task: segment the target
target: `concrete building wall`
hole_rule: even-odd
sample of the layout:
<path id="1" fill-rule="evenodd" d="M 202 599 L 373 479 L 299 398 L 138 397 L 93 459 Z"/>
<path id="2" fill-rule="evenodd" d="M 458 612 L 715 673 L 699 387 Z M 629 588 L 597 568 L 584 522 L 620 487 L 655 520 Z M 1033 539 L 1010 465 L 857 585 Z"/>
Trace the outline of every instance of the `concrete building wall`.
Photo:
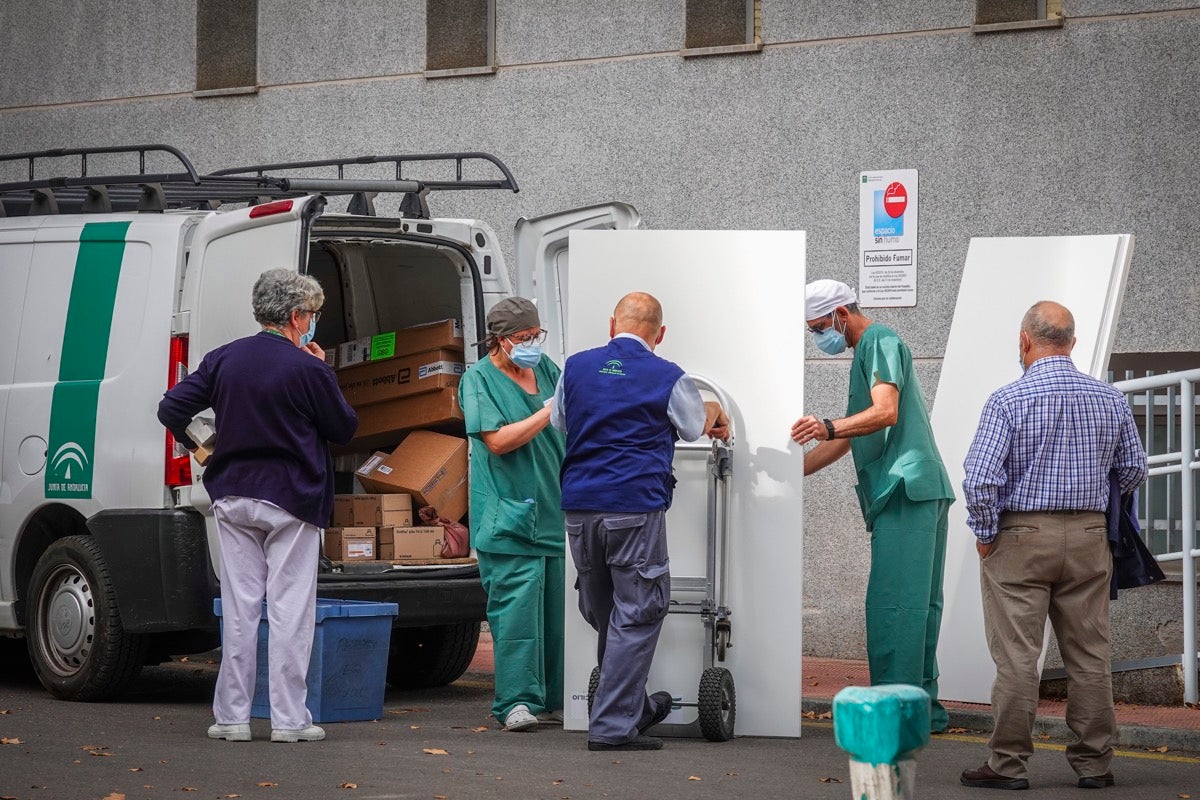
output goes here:
<path id="1" fill-rule="evenodd" d="M 869 312 L 903 334 L 915 355 L 926 397 L 933 398 L 969 237 L 1134 232 L 1137 242 L 1115 348 L 1121 352 L 1200 351 L 1200 236 L 1194 196 L 1200 173 L 1195 145 L 1200 132 L 1200 3 L 1063 0 L 1068 19 L 1062 28 L 986 35 L 970 34 L 973 4 L 877 3 L 763 1 L 761 53 L 683 59 L 682 2 L 496 0 L 496 75 L 433 80 L 424 77 L 424 2 L 259 2 L 259 92 L 229 97 L 192 97 L 194 3 L 129 2 L 73 3 L 74 15 L 0 7 L 0 138 L 6 150 L 160 141 L 177 144 L 205 171 L 237 164 L 358 154 L 482 149 L 497 154 L 513 169 L 521 193 L 447 193 L 430 198 L 435 215 L 485 218 L 503 233 L 521 217 L 618 198 L 636 205 L 648 228 L 805 229 L 809 234 L 809 275 L 857 282 L 858 172 L 870 169 L 917 168 L 921 183 L 918 306 Z M 862 657 L 862 600 L 869 556 L 848 458 L 806 482 L 805 647 L 811 655 Z M 806 370 L 808 407 L 795 412 L 839 417 L 845 406 L 848 358 L 825 358 L 807 341 L 797 300 L 793 363 L 763 366 Z M 96 57 L 62 46 L 70 38 L 86 38 Z M 147 31 L 140 39 L 127 33 L 135 20 Z M 711 311 L 720 313 L 720 289 L 714 286 Z"/>

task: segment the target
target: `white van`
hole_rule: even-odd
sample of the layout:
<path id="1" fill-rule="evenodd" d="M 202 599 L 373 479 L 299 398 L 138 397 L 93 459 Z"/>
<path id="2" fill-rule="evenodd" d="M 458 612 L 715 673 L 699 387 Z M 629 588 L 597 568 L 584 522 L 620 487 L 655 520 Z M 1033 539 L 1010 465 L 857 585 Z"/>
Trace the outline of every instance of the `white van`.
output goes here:
<path id="1" fill-rule="evenodd" d="M 181 152 L 165 145 L 53 150 L 0 156 L 0 216 L 0 635 L 25 636 L 33 666 L 46 689 L 63 699 L 98 700 L 116 696 L 131 684 L 144 664 L 212 648 L 219 641 L 212 600 L 218 593 L 217 540 L 200 468 L 157 422 L 155 410 L 163 393 L 214 347 L 257 331 L 249 306 L 251 285 L 266 268 L 286 266 L 316 276 L 327 294 L 316 341 L 325 349 L 365 336 L 449 318 L 461 320 L 467 345 L 477 340 L 487 308 L 513 291 L 495 232 L 477 219 L 429 219 L 427 196 L 430 191 L 519 190 L 510 172 L 496 157 L 481 153 L 375 157 L 265 165 L 199 175 Z M 476 567 L 398 568 L 367 562 L 335 569 L 324 563 L 318 583 L 319 596 L 398 603 L 387 677 L 395 686 L 436 686 L 456 680 L 472 661 L 486 602 Z M 564 269 L 568 229 L 637 227 L 636 210 L 613 203 L 518 222 L 519 294 L 541 296 L 543 325 L 554 333 L 545 350 L 561 364 L 563 325 L 555 278 Z M 353 471 L 370 451 L 342 453 L 335 458 L 337 491 L 353 492 Z M 137 172 L 93 176 L 96 165 L 123 161 L 138 163 Z M 376 216 L 374 205 L 395 192 L 398 214 Z M 325 213 L 326 197 L 349 197 L 348 213 Z M 386 178 L 349 179 L 344 172 L 377 170 L 386 165 Z M 400 178 L 405 170 L 445 175 L 439 180 Z M 38 177 L 69 166 L 67 177 Z M 164 172 L 148 171 L 148 165 L 171 164 Z M 481 355 L 468 346 L 469 363 Z"/>

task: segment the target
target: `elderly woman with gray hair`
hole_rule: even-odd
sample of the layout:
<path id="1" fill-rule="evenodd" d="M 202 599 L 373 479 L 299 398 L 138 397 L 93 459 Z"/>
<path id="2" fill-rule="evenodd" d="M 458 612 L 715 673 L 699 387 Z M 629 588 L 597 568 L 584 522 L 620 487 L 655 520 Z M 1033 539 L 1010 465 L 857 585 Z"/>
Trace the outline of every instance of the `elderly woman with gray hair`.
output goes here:
<path id="1" fill-rule="evenodd" d="M 224 649 L 213 702 L 215 722 L 207 731 L 210 738 L 244 742 L 252 739 L 249 722 L 256 675 L 257 640 L 262 604 L 266 599 L 269 627 L 269 685 L 273 742 L 315 741 L 325 738 L 306 706 L 306 677 L 315 626 L 316 579 L 322 529 L 332 515 L 333 475 L 328 443 L 348 444 L 357 428 L 357 416 L 344 398 L 314 336 L 325 294 L 314 278 L 286 269 L 264 271 L 252 290 L 252 309 L 262 332 L 218 347 L 204 357 L 198 368 L 164 395 L 157 416 L 181 444 L 195 448 L 185 429 L 196 414 L 211 406 L 218 438 L 203 478 L 212 502 L 221 546 L 220 572 Z"/>

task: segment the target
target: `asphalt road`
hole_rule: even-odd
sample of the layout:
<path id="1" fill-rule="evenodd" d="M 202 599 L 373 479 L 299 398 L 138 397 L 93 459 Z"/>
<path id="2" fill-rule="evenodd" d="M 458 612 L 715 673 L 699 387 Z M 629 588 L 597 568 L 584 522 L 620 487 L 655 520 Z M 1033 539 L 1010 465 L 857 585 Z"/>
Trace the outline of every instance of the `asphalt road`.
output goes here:
<path id="1" fill-rule="evenodd" d="M 847 756 L 836 747 L 830 722 L 806 719 L 801 740 L 740 738 L 724 743 L 669 738 L 663 751 L 647 753 L 594 753 L 586 751 L 584 734 L 548 727 L 527 733 L 508 733 L 488 716 L 491 675 L 470 673 L 451 687 L 419 692 L 388 692 L 382 721 L 327 724 L 328 740 L 318 743 L 270 744 L 268 720 L 253 720 L 253 743 L 229 743 L 205 738 L 217 666 L 200 659 L 147 669 L 133 691 L 121 703 L 81 704 L 54 701 L 44 692 L 12 644 L 0 640 L 0 798 L 55 800 L 170 798 L 249 798 L 256 800 L 419 798 L 426 800 L 493 798 L 579 800 L 586 798 L 637 798 L 705 800 L 709 798 L 850 798 Z M 1196 754 L 1123 751 L 1113 763 L 1119 785 L 1100 797 L 1178 800 L 1188 794 L 1200 800 L 1200 758 Z M 986 754 L 983 736 L 967 732 L 937 737 L 918 757 L 918 797 L 980 800 L 981 790 L 962 787 L 957 778 L 962 768 L 981 764 Z M 1080 798 L 1058 743 L 1045 742 L 1031 763 L 1031 782 L 1039 798 Z"/>

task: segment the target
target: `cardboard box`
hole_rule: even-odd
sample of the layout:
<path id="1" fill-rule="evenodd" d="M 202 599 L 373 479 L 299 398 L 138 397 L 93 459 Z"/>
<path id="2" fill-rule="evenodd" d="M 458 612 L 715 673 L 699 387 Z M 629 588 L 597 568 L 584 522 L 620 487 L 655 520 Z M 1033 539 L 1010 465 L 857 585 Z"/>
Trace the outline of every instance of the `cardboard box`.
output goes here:
<path id="1" fill-rule="evenodd" d="M 372 527 L 331 527 L 325 531 L 324 553 L 326 557 L 333 561 L 372 560 L 376 559 L 376 529 Z"/>
<path id="2" fill-rule="evenodd" d="M 457 386 L 466 368 L 462 351 L 441 349 L 370 362 L 340 370 L 337 374 L 338 384 L 348 402 L 356 408 L 401 397 Z"/>
<path id="3" fill-rule="evenodd" d="M 390 561 L 395 560 L 394 544 L 390 541 L 386 543 L 380 543 L 378 546 L 378 560 L 383 561 Z"/>
<path id="4" fill-rule="evenodd" d="M 383 527 L 381 526 L 410 527 L 413 523 L 413 517 L 411 497 L 408 493 L 397 493 L 393 494 L 369 494 L 353 495 L 352 525 L 362 526 Z"/>
<path id="5" fill-rule="evenodd" d="M 464 418 L 458 399 L 457 388 L 447 388 L 436 391 L 396 399 L 363 407 L 357 410 L 359 423 L 355 438 L 348 448 L 339 448 L 345 451 L 361 450 L 391 446 L 410 430 L 446 426 L 460 426 Z"/>
<path id="6" fill-rule="evenodd" d="M 409 327 L 392 332 L 382 333 L 372 337 L 371 356 L 372 361 L 398 357 L 438 349 L 456 349 L 461 352 L 464 347 L 464 334 L 461 322 L 451 319 Z"/>
<path id="7" fill-rule="evenodd" d="M 329 527 L 334 528 L 338 528 L 357 525 L 354 521 L 352 509 L 354 495 L 348 494 L 336 494 L 334 498 L 332 515 Z"/>
<path id="8" fill-rule="evenodd" d="M 409 434 L 390 454 L 377 452 L 356 470 L 356 475 L 367 492 L 382 493 L 407 492 L 413 496 L 413 507 L 418 510 L 425 505 L 433 505 L 441 516 L 457 521 L 466 513 L 468 505 L 467 460 L 467 443 L 465 439 L 424 430 L 417 430 Z"/>
<path id="9" fill-rule="evenodd" d="M 432 559 L 441 558 L 444 544 L 444 531 L 439 525 L 430 527 L 398 527 L 389 529 L 394 560 L 411 559 Z"/>

